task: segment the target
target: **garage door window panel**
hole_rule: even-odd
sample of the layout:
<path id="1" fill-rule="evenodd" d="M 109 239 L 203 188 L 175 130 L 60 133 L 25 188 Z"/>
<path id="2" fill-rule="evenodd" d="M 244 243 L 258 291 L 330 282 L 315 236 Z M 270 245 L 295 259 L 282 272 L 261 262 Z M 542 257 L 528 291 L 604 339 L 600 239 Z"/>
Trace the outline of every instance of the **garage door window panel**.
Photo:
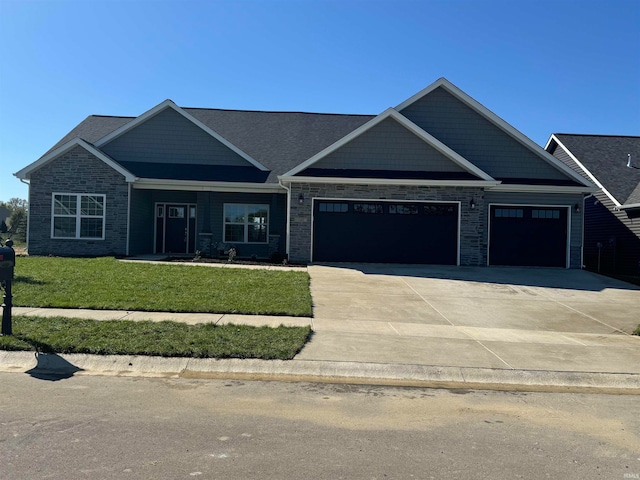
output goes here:
<path id="1" fill-rule="evenodd" d="M 353 201 L 348 203 L 349 211 L 338 215 L 328 212 L 329 208 L 322 205 L 329 202 L 319 202 L 314 213 L 313 261 L 320 261 L 411 263 L 457 264 L 457 242 L 458 210 L 456 204 L 430 204 L 406 202 L 391 202 Z"/>
<path id="2" fill-rule="evenodd" d="M 491 265 L 530 266 L 555 267 L 566 267 L 568 229 L 567 224 L 568 213 L 566 209 L 559 208 L 531 207 L 492 206 L 492 219 L 490 229 L 490 242 L 489 261 Z"/>

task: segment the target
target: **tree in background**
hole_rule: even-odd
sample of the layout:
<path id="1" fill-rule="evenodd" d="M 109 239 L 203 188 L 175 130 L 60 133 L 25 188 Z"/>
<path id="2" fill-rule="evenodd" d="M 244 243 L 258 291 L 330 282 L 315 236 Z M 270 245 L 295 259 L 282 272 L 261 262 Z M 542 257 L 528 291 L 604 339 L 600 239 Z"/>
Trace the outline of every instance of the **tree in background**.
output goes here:
<path id="1" fill-rule="evenodd" d="M 10 237 L 15 241 L 22 242 L 26 241 L 27 224 L 28 204 L 26 200 L 18 198 L 12 198 L 7 202 L 0 202 L 0 207 L 5 207 L 9 212 L 8 220 L 5 225 L 7 228 L 5 235 Z M 4 219 L 0 219 L 4 224 Z"/>

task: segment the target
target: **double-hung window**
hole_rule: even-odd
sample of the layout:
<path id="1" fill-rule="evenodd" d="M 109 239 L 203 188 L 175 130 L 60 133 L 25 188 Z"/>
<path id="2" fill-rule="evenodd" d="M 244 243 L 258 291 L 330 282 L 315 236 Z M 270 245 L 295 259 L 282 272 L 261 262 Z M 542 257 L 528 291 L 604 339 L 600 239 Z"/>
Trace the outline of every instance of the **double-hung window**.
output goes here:
<path id="1" fill-rule="evenodd" d="M 102 194 L 62 194 L 54 193 L 52 200 L 52 238 L 83 239 L 104 239 L 105 229 L 105 218 L 106 196 Z"/>
<path id="2" fill-rule="evenodd" d="M 269 209 L 269 205 L 235 204 L 224 204 L 224 243 L 267 243 L 268 239 Z"/>

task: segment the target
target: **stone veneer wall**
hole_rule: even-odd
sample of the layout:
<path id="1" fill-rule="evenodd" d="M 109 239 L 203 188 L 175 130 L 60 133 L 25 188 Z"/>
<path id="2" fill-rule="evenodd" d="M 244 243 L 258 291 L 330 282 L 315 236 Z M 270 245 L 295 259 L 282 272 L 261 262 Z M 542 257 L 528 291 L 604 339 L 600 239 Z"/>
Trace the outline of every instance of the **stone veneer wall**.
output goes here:
<path id="1" fill-rule="evenodd" d="M 291 198 L 295 200 L 291 202 L 289 259 L 295 262 L 309 262 L 311 258 L 311 238 L 312 198 L 395 200 L 412 201 L 423 200 L 449 202 L 460 201 L 461 222 L 460 229 L 460 265 L 486 266 L 487 237 L 486 230 L 487 221 L 485 217 L 484 192 L 482 188 L 454 187 L 432 187 L 389 185 L 384 186 L 374 185 L 320 184 L 295 183 L 291 187 Z M 304 196 L 305 202 L 300 206 L 297 200 L 301 192 Z M 471 210 L 470 205 L 472 198 L 475 203 L 475 208 Z"/>
<path id="2" fill-rule="evenodd" d="M 31 173 L 29 195 L 29 239 L 28 250 L 30 255 L 89 256 L 112 255 L 126 255 L 128 200 L 128 186 L 123 176 L 80 146 L 78 146 Z M 52 192 L 59 193 L 106 194 L 105 240 L 51 239 L 52 205 Z"/>

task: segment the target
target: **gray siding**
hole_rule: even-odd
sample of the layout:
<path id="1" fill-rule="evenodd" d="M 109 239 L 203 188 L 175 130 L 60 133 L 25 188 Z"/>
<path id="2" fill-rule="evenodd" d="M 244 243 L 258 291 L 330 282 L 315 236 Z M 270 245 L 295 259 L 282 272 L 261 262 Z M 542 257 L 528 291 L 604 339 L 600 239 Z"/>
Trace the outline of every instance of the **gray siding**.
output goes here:
<path id="1" fill-rule="evenodd" d="M 487 238 L 484 229 L 486 218 L 482 188 L 444 187 L 390 186 L 326 184 L 311 184 L 297 183 L 292 185 L 291 194 L 294 199 L 302 193 L 306 199 L 302 206 L 293 201 L 291 207 L 289 256 L 292 261 L 307 263 L 311 260 L 312 198 L 389 199 L 407 200 L 454 201 L 461 201 L 460 265 L 486 265 L 486 247 L 482 240 Z M 389 242 L 396 242 L 400 249 L 402 245 L 402 239 L 393 239 Z M 476 205 L 475 209 L 470 209 L 470 203 L 473 198 Z"/>
<path id="2" fill-rule="evenodd" d="M 340 169 L 368 169 L 414 171 L 430 171 L 459 172 L 466 171 L 429 145 L 392 118 L 388 118 L 313 165 L 314 168 Z"/>
<path id="3" fill-rule="evenodd" d="M 284 254 L 286 237 L 286 195 L 280 194 L 236 193 L 210 192 L 199 192 L 198 197 L 198 223 L 203 227 L 198 227 L 199 237 L 198 249 L 207 254 L 214 252 L 217 244 L 223 241 L 224 235 L 224 222 L 223 215 L 225 203 L 248 204 L 264 204 L 269 205 L 269 235 L 278 244 L 257 244 L 233 243 L 239 257 L 248 257 L 255 256 L 259 258 L 268 258 L 275 251 Z M 211 235 L 201 235 L 201 233 L 211 233 Z"/>
<path id="4" fill-rule="evenodd" d="M 614 203 L 599 189 L 592 197 L 586 199 L 584 211 L 584 264 L 587 269 L 605 273 L 640 274 L 640 217 L 633 218 L 635 214 L 624 211 L 616 210 Z M 588 180 L 591 181 L 585 173 L 568 154 L 564 148 L 557 145 L 552 150 L 552 154 L 561 161 Z"/>
<path id="5" fill-rule="evenodd" d="M 126 255 L 128 192 L 128 185 L 123 176 L 81 147 L 77 146 L 68 152 L 31 173 L 29 196 L 29 241 L 28 250 L 30 255 L 85 256 L 118 255 Z M 52 205 L 52 193 L 106 194 L 105 240 L 58 239 L 51 239 Z"/>
<path id="6" fill-rule="evenodd" d="M 267 194 L 173 191 L 151 190 L 134 190 L 132 197 L 132 217 L 130 250 L 132 255 L 154 253 L 155 203 L 188 203 L 197 205 L 196 234 L 196 249 L 206 255 L 215 254 L 217 244 L 223 241 L 223 207 L 225 203 L 252 204 L 269 204 L 269 233 L 278 244 L 234 244 L 239 256 L 248 257 L 268 258 L 274 250 L 285 254 L 286 205 L 286 196 L 282 194 Z"/>
<path id="7" fill-rule="evenodd" d="M 602 191 L 598 191 L 593 197 L 587 199 L 585 203 L 585 222 L 584 261 L 586 266 L 589 270 L 607 273 L 618 273 L 634 275 L 640 275 L 640 215 L 626 212 L 615 210 L 614 204 Z M 598 243 L 602 245 L 598 248 Z"/>
<path id="8" fill-rule="evenodd" d="M 526 147 L 472 109 L 454 97 L 440 86 L 435 90 L 401 111 L 402 114 L 494 178 L 567 179 L 566 175 L 550 165 Z"/>
<path id="9" fill-rule="evenodd" d="M 134 188 L 132 193 L 131 214 L 130 253 L 132 255 L 146 254 L 153 253 L 154 249 L 155 209 L 155 203 L 176 203 L 197 204 L 197 194 L 193 192 L 153 190 L 139 190 Z"/>
<path id="10" fill-rule="evenodd" d="M 130 255 L 148 254 L 153 252 L 154 232 L 154 205 L 152 199 L 152 190 L 142 190 L 132 189 L 131 210 L 130 239 Z"/>
<path id="11" fill-rule="evenodd" d="M 101 147 L 104 152 L 119 161 L 197 164 L 207 164 L 237 166 L 247 166 L 251 164 L 200 128 L 171 108 L 167 108 L 153 117 L 135 127 L 131 130 Z"/>
<path id="12" fill-rule="evenodd" d="M 576 204 L 580 206 L 582 212 L 583 197 L 582 194 L 517 193 L 497 192 L 491 192 L 489 191 L 485 193 L 485 201 L 486 215 L 488 219 L 489 204 L 538 205 L 556 205 L 569 207 L 570 223 L 570 268 L 582 268 L 582 263 L 581 259 L 582 253 L 582 239 L 583 217 L 582 213 L 576 213 L 574 207 Z M 485 237 L 485 243 L 487 243 L 487 237 Z"/>

